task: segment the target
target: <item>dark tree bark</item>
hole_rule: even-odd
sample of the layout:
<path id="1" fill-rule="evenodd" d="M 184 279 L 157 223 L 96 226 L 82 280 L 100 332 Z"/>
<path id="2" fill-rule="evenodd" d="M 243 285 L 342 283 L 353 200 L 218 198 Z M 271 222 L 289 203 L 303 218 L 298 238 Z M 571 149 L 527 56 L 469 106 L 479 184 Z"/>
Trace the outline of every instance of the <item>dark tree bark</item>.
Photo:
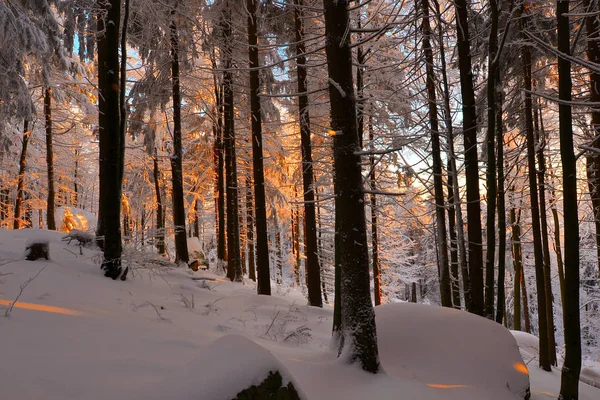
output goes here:
<path id="1" fill-rule="evenodd" d="M 494 319 L 494 275 L 496 236 L 495 220 L 497 188 L 496 171 L 496 140 L 497 87 L 500 77 L 498 59 L 498 38 L 499 10 L 496 0 L 490 0 L 489 4 L 491 20 L 491 28 L 488 43 L 488 71 L 487 94 L 487 131 L 486 135 L 487 149 L 487 168 L 486 173 L 487 195 L 486 235 L 485 288 L 485 316 L 490 319 Z M 502 310 L 501 304 L 497 307 Z"/>
<path id="2" fill-rule="evenodd" d="M 119 101 L 120 105 L 120 124 L 119 128 L 120 136 L 120 143 L 119 156 L 124 161 L 120 163 L 120 181 L 122 186 L 124 174 L 124 166 L 126 142 L 127 120 L 126 86 L 127 78 L 127 32 L 130 9 L 130 0 L 125 0 L 124 7 L 123 23 L 121 30 L 121 50 L 120 73 Z"/>
<path id="3" fill-rule="evenodd" d="M 562 368 L 560 397 L 565 400 L 578 400 L 579 378 L 581 367 L 581 337 L 579 303 L 579 237 L 577 191 L 577 169 L 574 151 L 572 123 L 572 111 L 569 103 L 572 98 L 572 85 L 570 67 L 570 61 L 563 57 L 558 57 L 559 91 L 559 115 L 560 149 L 563 173 L 563 182 L 564 243 L 565 253 L 565 287 L 564 310 L 565 360 Z M 569 0 L 558 0 L 556 10 L 558 25 L 558 50 L 563 54 L 570 55 L 570 45 Z"/>
<path id="4" fill-rule="evenodd" d="M 215 99 L 216 105 L 215 110 L 217 115 L 213 127 L 213 131 L 215 138 L 215 144 L 216 192 L 216 199 L 217 208 L 216 212 L 217 218 L 217 257 L 220 262 L 227 260 L 226 247 L 225 208 L 224 149 L 223 130 L 223 86 L 219 85 L 215 75 L 214 80 Z M 216 62 L 213 62 L 213 68 L 216 68 Z"/>
<path id="5" fill-rule="evenodd" d="M 80 149 L 76 147 L 75 152 L 75 163 L 73 181 L 73 206 L 78 208 L 79 204 L 79 186 L 78 182 L 79 176 L 79 171 L 80 153 Z"/>
<path id="6" fill-rule="evenodd" d="M 164 206 L 162 200 L 160 178 L 160 173 L 157 154 L 155 149 L 155 154 L 153 158 L 153 174 L 155 186 L 155 191 L 157 208 L 156 231 L 156 246 L 159 254 L 164 255 L 165 253 L 164 220 L 163 212 Z"/>
<path id="7" fill-rule="evenodd" d="M 456 219 L 454 191 L 453 175 L 451 172 L 451 163 L 448 158 L 447 172 L 448 171 L 447 177 L 448 205 L 448 219 L 450 254 L 450 267 L 452 288 L 453 304 L 454 308 L 461 309 L 461 302 L 459 278 L 459 264 L 458 241 L 456 230 Z"/>
<path id="8" fill-rule="evenodd" d="M 170 158 L 171 162 L 172 178 L 172 188 L 173 216 L 176 257 L 176 263 L 189 263 L 189 257 L 187 243 L 183 180 L 182 153 L 181 99 L 180 86 L 179 57 L 179 42 L 177 26 L 175 20 L 175 10 L 171 12 L 170 35 L 171 66 L 172 78 L 173 118 L 174 127 L 173 132 L 173 154 Z"/>
<path id="9" fill-rule="evenodd" d="M 588 182 L 594 213 L 596 236 L 597 260 L 599 272 L 600 272 L 600 152 L 600 108 L 596 106 L 591 108 L 591 130 L 593 135 L 592 140 L 589 146 L 598 151 L 590 151 L 586 156 L 586 167 Z M 587 40 L 586 54 L 589 61 L 596 64 L 600 64 L 600 23 L 597 17 L 598 9 L 598 5 L 596 1 L 588 0 L 584 0 L 582 4 L 587 14 L 585 21 Z M 590 98 L 590 102 L 597 104 L 600 103 L 600 73 L 594 71 L 590 71 L 589 76 Z"/>
<path id="10" fill-rule="evenodd" d="M 121 272 L 121 259 L 122 247 L 120 222 L 121 200 L 121 188 L 120 175 L 122 159 L 120 157 L 120 118 L 119 95 L 119 32 L 121 4 L 120 0 L 103 0 L 99 2 L 102 10 L 106 11 L 106 17 L 98 19 L 97 32 L 103 33 L 98 38 L 99 136 L 100 183 L 99 188 L 99 216 L 98 231 L 103 237 L 104 259 L 102 265 L 106 276 L 116 280 Z"/>
<path id="11" fill-rule="evenodd" d="M 513 255 L 514 277 L 513 292 L 514 290 L 514 309 L 513 313 L 514 317 L 514 330 L 521 331 L 521 284 L 520 286 L 522 271 L 522 254 L 520 238 L 521 236 L 521 230 L 519 221 L 520 217 L 520 210 L 518 218 L 515 208 L 511 208 L 510 215 L 510 221 L 512 229 L 512 251 Z"/>
<path id="12" fill-rule="evenodd" d="M 32 132 L 29 128 L 29 121 L 25 120 L 24 123 L 23 132 L 22 147 L 19 164 L 19 171 L 17 187 L 17 192 L 14 211 L 14 220 L 13 229 L 21 229 L 21 213 L 24 197 L 24 181 L 26 169 L 27 151 L 28 145 Z"/>
<path id="13" fill-rule="evenodd" d="M 44 90 L 44 107 L 46 136 L 46 154 L 47 176 L 48 191 L 47 198 L 46 210 L 47 226 L 49 230 L 57 230 L 54 213 L 55 209 L 54 163 L 53 144 L 52 106 L 52 91 L 49 87 Z"/>
<path id="14" fill-rule="evenodd" d="M 303 0 L 295 0 L 294 14 L 295 18 L 297 69 L 299 100 L 299 113 L 302 159 L 302 169 L 304 201 L 304 233 L 307 280 L 309 302 L 310 306 L 322 307 L 321 277 L 318 253 L 315 209 L 314 178 L 312 154 L 308 91 L 303 21 L 304 15 L 302 8 L 304 4 Z"/>
<path id="15" fill-rule="evenodd" d="M 540 367 L 546 371 L 550 371 L 551 367 L 548 336 L 548 324 L 547 315 L 545 311 L 547 307 L 546 302 L 544 276 L 543 255 L 541 239 L 540 212 L 537 181 L 535 154 L 535 144 L 533 118 L 533 111 L 531 91 L 532 91 L 532 62 L 531 51 L 527 45 L 523 45 L 521 49 L 521 57 L 523 65 L 523 71 L 524 107 L 525 127 L 528 169 L 528 179 L 530 199 L 533 240 L 538 308 L 539 341 L 540 351 L 539 363 Z M 522 29 L 526 29 L 527 22 L 522 20 Z"/>
<path id="16" fill-rule="evenodd" d="M 504 129 L 502 117 L 503 99 L 503 94 L 501 86 L 497 93 L 496 128 L 497 160 L 498 198 L 497 204 L 498 216 L 498 276 L 497 283 L 498 287 L 497 298 L 496 323 L 502 323 L 503 318 L 506 324 L 505 284 L 506 246 L 507 237 L 506 214 L 505 183 L 504 160 Z M 497 80 L 497 85 L 502 85 L 501 81 Z"/>
<path id="17" fill-rule="evenodd" d="M 261 107 L 259 95 L 260 90 L 258 42 L 256 13 L 258 0 L 247 0 L 248 20 L 248 34 L 249 54 L 250 80 L 251 121 L 252 133 L 253 174 L 256 227 L 256 252 L 258 276 L 257 294 L 271 295 L 267 223 L 266 210 L 263 148 Z"/>
<path id="18" fill-rule="evenodd" d="M 246 222 L 247 226 L 246 230 L 246 234 L 248 245 L 248 264 L 249 278 L 254 281 L 256 281 L 255 266 L 255 255 L 254 232 L 253 200 L 252 195 L 252 181 L 250 176 L 246 176 L 246 202 L 247 218 Z"/>
<path id="19" fill-rule="evenodd" d="M 553 309 L 553 300 L 551 276 L 550 253 L 549 247 L 546 202 L 546 198 L 545 194 L 546 190 L 545 178 L 546 172 L 546 166 L 544 150 L 546 144 L 545 137 L 545 132 L 541 128 L 542 124 L 538 123 L 538 116 L 541 123 L 542 111 L 538 103 L 533 108 L 534 118 L 534 129 L 536 145 L 536 151 L 538 166 L 537 172 L 539 188 L 540 214 L 542 245 L 543 257 L 544 279 L 546 302 L 546 308 L 548 331 L 548 342 L 550 362 L 553 366 L 557 364 L 555 335 L 554 331 L 555 329 Z"/>
<path id="20" fill-rule="evenodd" d="M 481 214 L 479 191 L 479 176 L 477 146 L 477 121 L 475 95 L 472 70 L 467 0 L 455 0 L 457 32 L 458 36 L 457 45 L 462 99 L 465 164 L 465 171 L 467 194 L 468 251 L 470 307 L 469 311 L 475 314 L 484 315 L 483 261 L 482 246 L 482 233 Z"/>
<path id="21" fill-rule="evenodd" d="M 224 121 L 224 142 L 226 162 L 227 226 L 227 241 L 228 253 L 227 276 L 232 281 L 241 281 L 243 277 L 240 260 L 240 249 L 238 195 L 237 166 L 235 139 L 235 127 L 234 123 L 235 115 L 233 80 L 232 67 L 233 69 L 232 54 L 233 47 L 231 5 L 227 1 L 223 23 L 224 54 L 225 62 L 224 83 L 223 87 Z M 258 262 L 259 272 L 259 287 L 261 278 L 261 262 L 259 258 Z M 259 232 L 257 219 L 257 238 Z M 259 184 L 255 176 L 255 185 Z M 258 204 L 259 200 L 256 196 L 255 200 Z M 259 243 L 256 249 L 260 249 Z"/>
<path id="22" fill-rule="evenodd" d="M 331 108 L 331 129 L 333 134 L 334 164 L 336 253 L 336 267 L 340 275 L 340 296 L 341 330 L 337 331 L 340 355 L 342 350 L 350 363 L 358 362 L 365 371 L 377 373 L 380 368 L 378 352 L 374 310 L 371 302 L 368 252 L 364 203 L 364 192 L 362 187 L 361 158 L 356 152 L 360 149 L 356 116 L 356 99 L 354 93 L 350 39 L 347 33 L 349 25 L 348 1 L 325 0 L 324 9 L 326 36 L 326 49 L 329 80 L 329 89 Z"/>
<path id="23" fill-rule="evenodd" d="M 374 287 L 373 289 L 375 304 L 376 306 L 381 305 L 381 282 L 379 258 L 379 246 L 378 223 L 378 217 L 377 198 L 375 193 L 377 189 L 375 156 L 372 153 L 369 157 L 370 172 L 369 176 L 370 188 L 372 192 L 370 196 L 371 222 L 371 235 L 372 257 L 372 263 Z M 372 150 L 374 150 L 374 135 L 373 128 L 372 117 L 370 114 L 368 126 L 369 134 L 369 140 Z"/>
<path id="24" fill-rule="evenodd" d="M 460 195 L 458 179 L 458 173 L 456 165 L 456 159 L 454 151 L 454 136 L 450 100 L 450 92 L 447 75 L 447 71 L 444 41 L 444 32 L 441 13 L 438 0 L 433 0 L 435 7 L 438 29 L 438 39 L 440 54 L 443 92 L 444 96 L 444 121 L 446 126 L 448 151 L 448 167 L 449 213 L 450 223 L 454 223 L 457 232 L 452 240 L 454 229 L 450 228 L 451 241 L 455 241 L 459 259 L 462 278 L 465 306 L 466 310 L 470 308 L 469 276 L 466 255 L 465 237 L 463 227 L 462 209 L 460 203 Z M 460 306 L 460 290 L 458 280 L 458 271 L 453 272 L 453 288 L 456 292 L 453 297 L 459 299 L 453 303 L 455 307 Z M 450 212 L 452 212 L 454 218 L 450 218 Z M 458 265 L 454 268 L 458 270 Z"/>
<path id="25" fill-rule="evenodd" d="M 441 154 L 436 89 L 433 53 L 431 45 L 431 29 L 429 15 L 429 0 L 421 0 L 422 17 L 423 45 L 426 67 L 426 81 L 429 111 L 429 120 L 432 150 L 433 163 L 432 163 L 434 186 L 434 199 L 435 203 L 438 273 L 440 288 L 441 302 L 442 306 L 449 307 L 453 307 L 452 296 L 452 291 L 449 266 L 447 236 L 445 217 L 445 208 L 443 187 Z"/>
<path id="26" fill-rule="evenodd" d="M 192 237 L 200 238 L 200 211 L 199 206 L 200 200 L 196 198 L 194 201 L 194 213 L 193 226 Z"/>

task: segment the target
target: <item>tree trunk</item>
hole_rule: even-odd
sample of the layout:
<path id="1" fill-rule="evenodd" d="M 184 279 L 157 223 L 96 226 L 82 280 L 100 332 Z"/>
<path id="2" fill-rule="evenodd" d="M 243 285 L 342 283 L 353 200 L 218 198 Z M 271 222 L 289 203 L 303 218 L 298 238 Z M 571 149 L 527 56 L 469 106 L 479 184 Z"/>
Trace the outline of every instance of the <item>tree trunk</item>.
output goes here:
<path id="1" fill-rule="evenodd" d="M 14 211 L 14 222 L 13 229 L 21 229 L 21 213 L 24 197 L 24 184 L 26 168 L 27 150 L 32 131 L 29 128 L 29 121 L 25 120 L 24 122 L 23 133 L 22 147 L 19 164 L 19 171 L 17 187 L 17 192 Z"/>
<path id="2" fill-rule="evenodd" d="M 550 253 L 549 246 L 546 201 L 545 193 L 546 189 L 545 181 L 546 167 L 544 149 L 546 145 L 545 138 L 545 134 L 542 122 L 542 111 L 538 104 L 534 107 L 534 127 L 538 168 L 537 172 L 538 176 L 539 189 L 540 215 L 543 256 L 544 279 L 546 302 L 546 308 L 548 331 L 548 344 L 550 361 L 552 365 L 557 365 L 554 318 L 553 309 L 553 300 L 551 276 Z M 538 116 L 541 120 L 538 124 Z"/>
<path id="3" fill-rule="evenodd" d="M 447 177 L 448 203 L 448 215 L 450 247 L 450 266 L 452 286 L 453 304 L 454 308 L 461 309 L 461 300 L 459 278 L 459 268 L 458 239 L 456 231 L 457 226 L 456 219 L 454 191 L 454 183 L 453 175 L 451 171 L 451 163 L 449 158 L 447 168 L 448 172 Z"/>
<path id="4" fill-rule="evenodd" d="M 173 112 L 173 154 L 170 158 L 172 174 L 172 190 L 173 216 L 175 243 L 176 257 L 176 263 L 189 263 L 189 257 L 187 243 L 183 180 L 182 151 L 181 101 L 179 63 L 179 43 L 177 26 L 175 20 L 175 9 L 171 11 L 170 36 L 172 84 Z"/>
<path id="5" fill-rule="evenodd" d="M 304 4 L 303 0 L 295 0 L 295 9 L 294 7 L 296 39 L 297 69 L 299 100 L 299 112 L 301 143 L 304 210 L 304 234 L 307 281 L 309 302 L 310 306 L 322 307 L 321 277 L 318 253 L 315 208 L 314 179 L 311 143 L 311 135 L 307 77 L 304 36 L 303 17 L 303 10 Z"/>
<path id="6" fill-rule="evenodd" d="M 258 275 L 258 294 L 271 295 L 269 257 L 267 224 L 266 209 L 264 168 L 261 107 L 259 95 L 260 90 L 258 42 L 257 30 L 257 18 L 256 14 L 258 0 L 247 0 L 249 57 L 250 77 L 250 92 L 252 139 L 253 170 L 256 234 L 256 252 Z"/>
<path id="7" fill-rule="evenodd" d="M 121 49 L 119 98 L 120 108 L 120 126 L 119 124 L 120 142 L 119 155 L 121 160 L 124 160 L 120 164 L 120 181 L 122 186 L 124 174 L 124 166 L 126 142 L 127 120 L 126 88 L 127 78 L 127 31 L 129 18 L 130 0 L 125 0 L 124 9 L 123 24 L 121 30 Z"/>
<path id="8" fill-rule="evenodd" d="M 496 323 L 502 323 L 503 318 L 506 325 L 505 283 L 506 245 L 507 228 L 506 223 L 505 175 L 504 168 L 504 138 L 503 109 L 503 94 L 502 81 L 498 78 L 496 85 L 498 86 L 496 102 L 497 106 L 496 113 L 496 128 L 497 164 L 498 194 L 497 208 L 498 214 L 498 276 L 497 283 L 498 287 L 497 298 Z"/>
<path id="9" fill-rule="evenodd" d="M 429 111 L 429 119 L 432 149 L 435 211 L 436 217 L 436 227 L 438 270 L 438 274 L 440 286 L 441 304 L 446 307 L 452 307 L 452 291 L 449 266 L 444 197 L 443 186 L 439 128 L 436 89 L 433 53 L 431 45 L 431 30 L 429 16 L 429 0 L 421 0 L 421 5 L 423 16 L 422 26 L 423 36 L 423 48 L 425 57 L 426 69 L 426 81 Z"/>
<path id="10" fill-rule="evenodd" d="M 324 9 L 326 36 L 326 49 L 329 80 L 329 91 L 331 107 L 331 130 L 333 135 L 334 169 L 336 252 L 336 267 L 340 275 L 340 296 L 341 330 L 337 331 L 339 348 L 338 355 L 343 353 L 350 363 L 358 362 L 365 371 L 377 373 L 380 368 L 378 352 L 374 310 L 371 302 L 368 252 L 361 168 L 361 156 L 355 153 L 360 149 L 356 116 L 356 99 L 354 93 L 352 70 L 352 57 L 350 43 L 348 2 L 344 1 L 325 0 Z"/>
<path id="11" fill-rule="evenodd" d="M 521 237 L 520 218 L 520 210 L 519 215 L 518 219 L 515 208 L 511 208 L 510 215 L 510 221 L 512 229 L 512 251 L 513 255 L 514 277 L 513 289 L 514 295 L 514 325 L 513 329 L 517 331 L 521 331 L 521 290 L 522 262 L 522 254 L 520 238 Z"/>
<path id="12" fill-rule="evenodd" d="M 102 10 L 106 11 L 106 17 L 98 19 L 97 32 L 102 33 L 98 38 L 99 137 L 100 182 L 99 189 L 99 218 L 98 229 L 103 237 L 104 259 L 102 265 L 106 276 L 116 280 L 121 272 L 121 257 L 122 249 L 120 219 L 121 203 L 121 188 L 120 175 L 122 159 L 120 159 L 120 131 L 119 82 L 119 32 L 121 4 L 119 0 L 101 0 L 100 5 Z"/>
<path id="13" fill-rule="evenodd" d="M 246 225 L 247 223 L 246 233 L 248 245 L 248 264 L 249 278 L 254 281 L 256 281 L 255 267 L 254 232 L 253 202 L 252 195 L 252 181 L 249 175 L 246 178 L 246 202 L 247 218 Z"/>
<path id="14" fill-rule="evenodd" d="M 467 195 L 468 256 L 470 292 L 470 300 L 471 306 L 469 311 L 478 315 L 484 315 L 483 261 L 482 246 L 482 236 L 481 213 L 479 191 L 479 177 L 477 147 L 477 121 L 475 95 L 472 70 L 467 0 L 456 0 L 455 3 L 457 32 L 458 36 L 457 44 L 462 98 L 463 124 L 466 181 Z"/>
<path id="15" fill-rule="evenodd" d="M 216 115 L 216 123 L 213 121 L 213 131 L 215 138 L 215 156 L 216 160 L 215 164 L 216 170 L 216 200 L 217 208 L 216 212 L 217 218 L 217 257 L 220 262 L 224 262 L 227 258 L 226 248 L 225 207 L 225 195 L 224 162 L 223 118 L 223 85 L 218 85 L 216 77 L 214 77 L 214 84 L 216 107 L 215 106 Z M 212 66 L 216 69 L 216 63 Z"/>
<path id="16" fill-rule="evenodd" d="M 562 370 L 560 395 L 563 400 L 578 400 L 579 378 L 581 367 L 581 336 L 579 302 L 580 298 L 579 293 L 579 236 L 577 190 L 577 170 L 573 139 L 571 107 L 568 103 L 572 100 L 571 64 L 565 57 L 558 57 L 559 91 L 559 98 L 562 102 L 559 106 L 560 149 L 563 173 L 563 194 L 564 233 L 565 267 L 564 331 L 565 341 L 565 359 Z M 563 54 L 570 55 L 569 0 L 558 0 L 556 10 L 558 25 L 557 24 L 558 51 Z"/>
<path id="17" fill-rule="evenodd" d="M 600 109 L 597 105 L 591 108 L 591 122 L 592 140 L 590 146 L 598 151 L 590 151 L 586 156 L 586 167 L 588 181 L 588 185 L 593 208 L 596 232 L 597 264 L 600 273 L 600 152 Z M 597 18 L 598 11 L 598 6 L 596 1 L 588 0 L 584 0 L 582 4 L 587 14 L 585 19 L 587 38 L 587 44 L 586 53 L 589 61 L 596 64 L 600 64 L 600 24 Z M 597 104 L 600 103 L 600 73 L 591 70 L 589 75 L 590 97 L 590 102 Z"/>
<path id="18" fill-rule="evenodd" d="M 157 208 L 156 231 L 156 246 L 159 254 L 164 255 L 165 253 L 164 221 L 163 210 L 163 206 L 160 186 L 160 174 L 158 162 L 158 158 L 155 149 L 155 154 L 153 158 L 153 172 L 155 187 L 156 200 Z"/>
<path id="19" fill-rule="evenodd" d="M 228 1 L 226 5 L 224 24 L 223 28 L 225 65 L 224 80 L 224 141 L 226 152 L 227 217 L 227 238 L 228 254 L 227 277 L 233 281 L 241 281 L 243 277 L 241 272 L 240 251 L 239 222 L 237 168 L 235 140 L 235 127 L 234 123 L 235 115 L 232 64 L 232 28 L 231 5 Z M 259 261 L 259 282 L 261 277 L 260 272 L 261 266 Z M 258 185 L 258 183 L 255 176 L 255 185 Z M 258 196 L 255 202 L 259 202 Z M 260 244 L 256 247 L 260 248 Z"/>
<path id="20" fill-rule="evenodd" d="M 450 91 L 448 82 L 444 41 L 444 32 L 441 13 L 438 0 L 433 0 L 436 12 L 438 29 L 438 40 L 440 52 L 442 79 L 442 83 L 444 98 L 444 121 L 446 126 L 448 150 L 448 171 L 449 209 L 449 218 L 456 229 L 456 235 L 454 229 L 450 228 L 451 241 L 455 241 L 460 263 L 460 268 L 462 276 L 463 290 L 466 310 L 470 308 L 469 276 L 466 255 L 465 237 L 463 227 L 462 209 L 460 203 L 460 193 L 458 179 L 458 173 L 456 165 L 456 157 L 454 151 L 454 136 L 450 100 Z M 453 302 L 455 307 L 460 306 L 460 289 L 458 271 L 456 273 L 452 272 L 454 285 L 453 289 L 459 292 L 454 295 L 455 301 L 458 296 L 458 301 Z M 458 263 L 454 268 L 458 270 Z M 450 211 L 453 215 L 453 218 L 450 217 Z M 451 238 L 454 234 L 454 240 Z"/>
<path id="21" fill-rule="evenodd" d="M 372 263 L 374 286 L 373 290 L 375 303 L 376 306 L 381 305 L 381 282 L 379 258 L 379 247 L 377 198 L 375 192 L 377 190 L 375 157 L 372 153 L 369 157 L 370 173 L 369 177 L 371 193 L 370 196 L 371 222 L 371 229 L 372 233 L 371 237 L 372 253 Z M 369 131 L 369 139 L 371 150 L 374 150 L 374 135 L 373 128 L 372 117 L 370 114 L 368 127 Z"/>
<path id="22" fill-rule="evenodd" d="M 48 190 L 46 208 L 47 224 L 48 230 L 57 230 L 56 225 L 54 212 L 55 210 L 55 198 L 54 175 L 54 165 L 53 142 L 52 110 L 52 91 L 50 88 L 46 88 L 44 92 L 44 107 L 46 136 L 46 157 Z"/>
<path id="23" fill-rule="evenodd" d="M 548 334 L 548 323 L 546 309 L 547 308 L 545 290 L 543 256 L 541 238 L 541 234 L 540 217 L 536 168 L 535 157 L 535 147 L 533 117 L 532 98 L 531 94 L 532 88 L 532 68 L 531 51 L 527 45 L 523 45 L 521 49 L 521 56 L 523 67 L 524 111 L 528 169 L 528 179 L 530 199 L 533 240 L 538 308 L 539 341 L 540 351 L 539 363 L 540 367 L 546 371 L 550 371 L 551 367 Z M 522 29 L 525 29 L 527 23 L 522 21 Z"/>
<path id="24" fill-rule="evenodd" d="M 530 315 L 529 308 L 529 299 L 527 289 L 527 283 L 525 279 L 524 269 L 521 267 L 521 276 L 520 280 L 521 288 L 523 303 L 523 311 L 525 327 L 525 331 L 528 333 L 532 332 Z"/>
<path id="25" fill-rule="evenodd" d="M 486 245 L 485 309 L 485 316 L 490 319 L 494 319 L 494 275 L 496 236 L 495 219 L 497 190 L 496 169 L 496 151 L 495 147 L 497 116 L 497 86 L 500 80 L 498 57 L 498 31 L 499 9 L 496 0 L 490 0 L 489 4 L 491 20 L 491 28 L 488 43 L 488 71 L 487 94 L 487 131 L 486 135 L 487 149 L 487 163 L 486 178 L 487 190 Z M 502 307 L 498 303 L 498 308 L 502 313 Z"/>
<path id="26" fill-rule="evenodd" d="M 73 197 L 73 206 L 75 207 L 79 207 L 79 186 L 78 182 L 79 176 L 79 165 L 80 149 L 76 147 L 75 152 L 75 163 L 73 181 L 73 188 L 74 192 Z"/>

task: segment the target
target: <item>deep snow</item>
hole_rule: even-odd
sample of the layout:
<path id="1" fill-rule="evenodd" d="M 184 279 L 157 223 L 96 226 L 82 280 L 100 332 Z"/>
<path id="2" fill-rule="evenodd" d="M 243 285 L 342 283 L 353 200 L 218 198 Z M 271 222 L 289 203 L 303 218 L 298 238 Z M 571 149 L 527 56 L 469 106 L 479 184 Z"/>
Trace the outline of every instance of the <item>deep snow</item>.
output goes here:
<path id="1" fill-rule="evenodd" d="M 62 233 L 33 230 L 0 231 L 0 391 L 2 399 L 174 399 L 227 399 L 250 384 L 257 383 L 272 369 L 279 369 L 285 379 L 292 380 L 305 399 L 499 399 L 520 399 L 527 388 L 527 377 L 517 345 L 511 334 L 495 323 L 459 311 L 405 303 L 384 306 L 376 308 L 380 353 L 384 373 L 374 376 L 339 362 L 330 348 L 332 309 L 309 308 L 299 291 L 291 290 L 286 296 L 257 296 L 253 282 L 232 283 L 211 272 L 193 272 L 183 268 L 167 268 L 165 262 L 152 261 L 152 257 L 128 251 L 125 259 L 136 264 L 126 282 L 105 279 L 98 266 L 99 252 L 85 247 L 81 256 L 78 245 L 61 242 Z M 560 384 L 559 371 L 545 373 L 535 366 L 532 337 L 515 333 L 530 373 L 532 399 L 556 398 Z M 25 245 L 33 237 L 50 241 L 51 260 L 23 261 Z M 582 400 L 600 399 L 600 390 L 582 383 Z M 42 272 L 28 284 L 9 316 L 4 318 L 5 309 L 18 296 L 22 285 L 43 268 Z"/>

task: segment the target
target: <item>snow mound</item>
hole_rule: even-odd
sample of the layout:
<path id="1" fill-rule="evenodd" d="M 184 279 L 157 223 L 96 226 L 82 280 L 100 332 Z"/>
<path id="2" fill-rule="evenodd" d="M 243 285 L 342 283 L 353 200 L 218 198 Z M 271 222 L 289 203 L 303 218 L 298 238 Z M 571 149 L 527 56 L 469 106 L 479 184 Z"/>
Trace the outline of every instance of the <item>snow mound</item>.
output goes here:
<path id="1" fill-rule="evenodd" d="M 518 344 L 525 363 L 529 366 L 532 380 L 535 384 L 532 391 L 532 400 L 539 400 L 558 397 L 560 389 L 561 373 L 560 367 L 552 367 L 551 371 L 547 372 L 538 367 L 539 363 L 539 339 L 535 336 L 526 332 L 516 331 L 511 331 Z M 579 397 L 580 400 L 596 400 L 600 398 L 600 374 L 597 369 L 592 366 L 584 366 L 580 372 Z M 558 365 L 561 366 L 563 361 L 559 355 Z"/>
<path id="2" fill-rule="evenodd" d="M 155 388 L 150 395 L 144 395 L 144 400 L 157 400 L 161 399 L 182 400 L 196 400 L 200 399 L 213 400 L 229 400 L 236 397 L 238 393 L 253 385 L 258 385 L 272 372 L 279 372 L 283 378 L 283 384 L 287 385 L 291 380 L 291 375 L 285 367 L 267 350 L 246 337 L 238 335 L 227 335 L 218 339 L 210 345 L 204 347 L 199 353 L 185 368 L 186 372 L 166 379 Z M 298 386 L 294 385 L 297 391 Z"/>
<path id="3" fill-rule="evenodd" d="M 490 320 L 465 312 L 452 309 L 413 303 L 398 303 L 376 307 L 376 318 L 381 362 L 384 369 L 389 375 L 396 378 L 424 382 L 427 386 L 446 392 L 467 389 L 471 393 L 481 393 L 481 398 L 500 399 L 524 399 L 529 391 L 529 373 L 522 359 L 515 339 L 504 327 Z"/>

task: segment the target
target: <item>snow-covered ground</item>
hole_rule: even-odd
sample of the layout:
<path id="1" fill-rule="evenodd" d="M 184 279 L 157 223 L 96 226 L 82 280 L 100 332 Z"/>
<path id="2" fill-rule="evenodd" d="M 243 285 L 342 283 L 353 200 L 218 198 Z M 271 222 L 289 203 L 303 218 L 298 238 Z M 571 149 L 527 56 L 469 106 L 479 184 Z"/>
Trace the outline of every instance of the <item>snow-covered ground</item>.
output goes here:
<path id="1" fill-rule="evenodd" d="M 530 372 L 532 399 L 557 398 L 560 382 L 559 370 L 547 374 L 535 366 L 535 338 L 521 333 L 516 334 L 523 358 L 512 335 L 498 324 L 462 312 L 430 306 L 403 303 L 377 307 L 377 325 L 383 374 L 371 375 L 341 363 L 330 349 L 332 309 L 309 308 L 301 294 L 293 289 L 285 297 L 256 295 L 253 282 L 231 283 L 210 272 L 193 272 L 187 269 L 166 267 L 164 262 L 148 262 L 134 269 L 125 283 L 104 278 L 98 266 L 98 252 L 84 247 L 82 256 L 78 245 L 61 242 L 62 233 L 32 230 L 10 231 L 0 230 L 0 391 L 2 399 L 75 399 L 79 400 L 114 399 L 229 399 L 241 390 L 264 379 L 269 371 L 278 369 L 286 380 L 291 380 L 305 399 L 478 399 L 521 399 L 526 392 Z M 25 244 L 33 238 L 46 238 L 50 243 L 51 260 L 23 261 Z M 600 389 L 581 383 L 581 400 L 600 400 Z M 26 282 L 39 273 L 27 285 L 7 317 L 5 313 Z M 593 380 L 594 372 L 591 368 L 586 376 Z"/>

